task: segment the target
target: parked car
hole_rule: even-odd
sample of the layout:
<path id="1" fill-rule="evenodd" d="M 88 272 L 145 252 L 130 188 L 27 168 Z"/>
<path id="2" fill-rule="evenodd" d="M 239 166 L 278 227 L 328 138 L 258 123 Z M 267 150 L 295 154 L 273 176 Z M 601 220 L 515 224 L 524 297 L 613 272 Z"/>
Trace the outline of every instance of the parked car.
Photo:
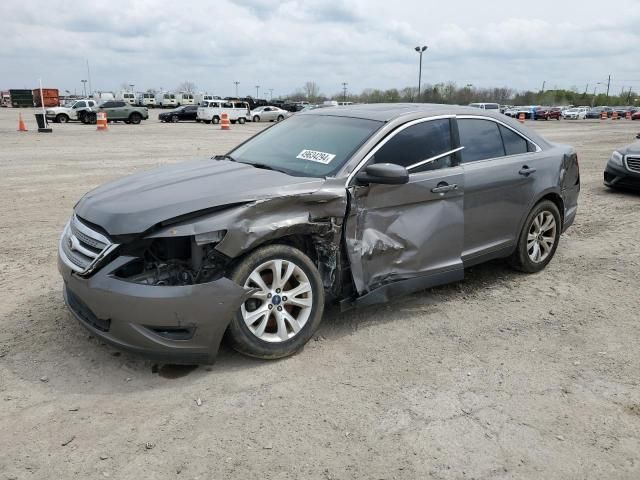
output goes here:
<path id="1" fill-rule="evenodd" d="M 640 110 L 639 110 L 632 114 L 632 120 L 640 120 Z"/>
<path id="2" fill-rule="evenodd" d="M 231 123 L 238 123 L 243 124 L 251 118 L 249 106 L 246 102 L 240 101 L 214 100 L 202 101 L 197 110 L 197 119 L 207 124 L 211 123 L 218 124 L 222 117 L 222 113 L 227 113 Z"/>
<path id="3" fill-rule="evenodd" d="M 581 180 L 574 148 L 550 143 L 531 130 L 495 112 L 444 105 L 395 105 L 376 104 L 310 110 L 264 130 L 226 154 L 212 159 L 180 163 L 116 180 L 87 193 L 76 205 L 59 241 L 59 270 L 63 278 L 65 302 L 78 321 L 95 336 L 118 347 L 179 362 L 212 362 L 225 333 L 234 348 L 250 356 L 273 359 L 293 354 L 311 338 L 321 321 L 326 303 L 338 303 L 344 308 L 377 304 L 408 293 L 463 279 L 466 267 L 505 256 L 517 270 L 538 273 L 552 260 L 562 233 L 574 222 Z"/>
<path id="4" fill-rule="evenodd" d="M 291 114 L 287 111 L 274 106 L 265 106 L 263 107 L 258 107 L 250 112 L 250 116 L 253 122 L 270 121 L 279 121 L 283 120 Z"/>
<path id="5" fill-rule="evenodd" d="M 640 190 L 640 142 L 636 142 L 614 151 L 607 164 L 604 173 L 604 184 L 611 188 L 618 188 L 635 189 Z"/>
<path id="6" fill-rule="evenodd" d="M 198 105 L 187 105 L 186 106 L 182 106 L 174 110 L 167 112 L 163 112 L 159 114 L 159 120 L 163 122 L 169 122 L 176 123 L 180 121 L 197 121 L 197 117 Z"/>
<path id="7" fill-rule="evenodd" d="M 112 122 L 123 121 L 128 124 L 138 124 L 143 120 L 148 119 L 148 108 L 131 105 L 127 102 L 118 100 L 110 100 L 102 103 L 95 108 L 85 114 L 83 118 L 83 123 L 95 124 L 97 120 L 97 113 L 102 112 L 106 113 L 108 122 Z"/>
<path id="8" fill-rule="evenodd" d="M 76 101 L 65 107 L 60 107 L 46 108 L 45 115 L 48 121 L 59 123 L 66 123 L 73 120 L 82 121 L 83 115 L 88 111 L 96 107 L 97 103 L 94 99 L 82 99 Z"/>
<path id="9" fill-rule="evenodd" d="M 552 107 L 548 109 L 547 118 L 547 120 L 552 119 L 559 120 L 563 117 L 562 116 L 563 111 L 561 107 Z"/>
<path id="10" fill-rule="evenodd" d="M 485 110 L 495 110 L 500 111 L 500 105 L 497 103 L 471 103 L 470 102 L 469 107 L 477 108 Z"/>
<path id="11" fill-rule="evenodd" d="M 596 107 L 592 108 L 587 112 L 586 117 L 588 119 L 594 119 L 601 118 L 603 112 L 607 112 L 607 117 L 611 117 L 614 110 L 610 107 L 604 106 L 599 106 L 601 107 Z"/>
<path id="12" fill-rule="evenodd" d="M 507 116 L 513 118 L 517 118 L 521 107 L 516 106 L 514 107 L 510 107 L 505 109 L 503 113 Z"/>
<path id="13" fill-rule="evenodd" d="M 575 120 L 582 119 L 586 118 L 587 112 L 590 110 L 587 108 L 580 107 L 576 108 L 571 108 L 562 112 L 563 119 L 571 119 Z"/>

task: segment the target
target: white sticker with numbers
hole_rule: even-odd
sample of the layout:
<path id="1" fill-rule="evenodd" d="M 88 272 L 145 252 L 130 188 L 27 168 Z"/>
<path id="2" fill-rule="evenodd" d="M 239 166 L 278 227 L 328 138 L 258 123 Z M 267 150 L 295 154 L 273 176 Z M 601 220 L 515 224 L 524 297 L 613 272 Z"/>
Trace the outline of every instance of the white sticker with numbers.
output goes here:
<path id="1" fill-rule="evenodd" d="M 298 154 L 296 158 L 320 163 L 324 164 L 328 164 L 334 159 L 336 155 L 328 153 L 318 151 L 310 150 L 305 149 Z"/>

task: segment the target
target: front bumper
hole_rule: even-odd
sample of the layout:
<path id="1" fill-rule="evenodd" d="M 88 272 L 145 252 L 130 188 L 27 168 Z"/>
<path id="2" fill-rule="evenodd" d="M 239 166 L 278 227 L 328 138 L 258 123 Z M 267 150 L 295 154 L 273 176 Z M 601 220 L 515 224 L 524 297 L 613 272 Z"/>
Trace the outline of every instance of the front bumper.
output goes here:
<path id="1" fill-rule="evenodd" d="M 250 293 L 225 277 L 209 283 L 183 286 L 151 286 L 134 283 L 115 277 L 112 273 L 134 258 L 121 256 L 105 266 L 89 278 L 82 278 L 75 273 L 58 257 L 58 268 L 64 280 L 64 295 L 66 304 L 79 322 L 93 334 L 118 348 L 138 353 L 159 360 L 174 363 L 213 363 L 221 341 L 232 317 Z"/>
<path id="2" fill-rule="evenodd" d="M 604 173 L 604 184 L 607 186 L 612 187 L 634 189 L 640 190 L 640 173 L 630 171 L 624 167 L 615 164 L 610 161 L 607 164 Z"/>

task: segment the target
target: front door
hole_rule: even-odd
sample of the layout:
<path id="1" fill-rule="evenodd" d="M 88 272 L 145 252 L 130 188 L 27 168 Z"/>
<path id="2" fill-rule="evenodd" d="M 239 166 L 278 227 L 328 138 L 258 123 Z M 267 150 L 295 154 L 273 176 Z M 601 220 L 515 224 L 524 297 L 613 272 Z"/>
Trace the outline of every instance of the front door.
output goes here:
<path id="1" fill-rule="evenodd" d="M 374 150 L 368 163 L 396 163 L 406 167 L 410 174 L 409 183 L 401 185 L 354 185 L 350 187 L 350 209 L 345 228 L 346 242 L 354 282 L 358 295 L 364 295 L 382 286 L 407 280 L 405 292 L 464 278 L 461 258 L 464 220 L 463 214 L 464 182 L 463 170 L 458 164 L 455 145 L 451 133 L 451 122 L 448 118 L 410 123 L 392 133 L 390 137 Z"/>

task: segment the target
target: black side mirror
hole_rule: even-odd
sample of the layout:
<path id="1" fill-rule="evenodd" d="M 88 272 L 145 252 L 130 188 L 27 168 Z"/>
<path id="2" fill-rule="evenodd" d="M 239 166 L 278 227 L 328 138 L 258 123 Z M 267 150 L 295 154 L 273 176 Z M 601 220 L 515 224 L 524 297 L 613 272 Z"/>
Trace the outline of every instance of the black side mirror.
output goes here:
<path id="1" fill-rule="evenodd" d="M 398 184 L 406 184 L 409 180 L 409 174 L 406 168 L 397 164 L 385 163 L 368 165 L 363 171 L 359 172 L 356 176 L 357 181 L 361 184 L 368 184 L 372 183 L 377 184 L 387 184 L 391 185 Z"/>

